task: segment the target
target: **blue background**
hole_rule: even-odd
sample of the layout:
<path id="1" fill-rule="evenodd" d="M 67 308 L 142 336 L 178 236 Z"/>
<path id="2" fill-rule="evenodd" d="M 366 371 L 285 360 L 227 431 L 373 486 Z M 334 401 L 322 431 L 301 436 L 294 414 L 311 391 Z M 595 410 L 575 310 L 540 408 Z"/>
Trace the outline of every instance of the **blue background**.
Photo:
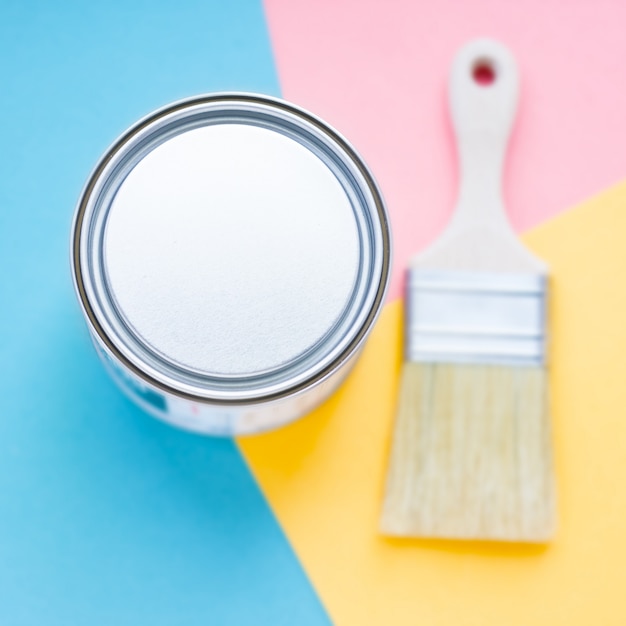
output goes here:
<path id="1" fill-rule="evenodd" d="M 209 91 L 234 89 L 280 94 L 262 7 L 258 1 L 196 2 L 19 3 L 2 0 L 0 7 L 0 398 L 0 625 L 31 625 L 216 624 L 327 625 L 327 616 L 233 442 L 185 434 L 141 414 L 115 389 L 93 352 L 72 288 L 69 269 L 69 232 L 74 205 L 91 168 L 110 143 L 136 119 L 175 99 Z"/>

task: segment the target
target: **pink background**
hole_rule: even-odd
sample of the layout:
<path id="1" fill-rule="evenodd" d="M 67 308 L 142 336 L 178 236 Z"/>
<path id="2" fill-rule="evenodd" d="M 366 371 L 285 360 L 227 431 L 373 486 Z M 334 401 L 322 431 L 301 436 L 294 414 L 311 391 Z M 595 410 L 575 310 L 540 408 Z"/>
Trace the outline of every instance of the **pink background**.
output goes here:
<path id="1" fill-rule="evenodd" d="M 477 36 L 489 36 L 501 40 L 514 52 L 520 67 L 522 83 L 520 107 L 511 143 L 504 187 L 509 214 L 516 229 L 523 231 L 570 207 L 624 177 L 626 168 L 626 2 L 533 0 L 518 2 L 491 0 L 417 2 L 406 0 L 316 1 L 265 0 L 265 6 L 283 96 L 313 111 L 340 130 L 361 152 L 380 183 L 391 215 L 395 245 L 394 274 L 389 299 L 400 296 L 402 273 L 409 257 L 437 236 L 454 206 L 457 173 L 453 139 L 447 112 L 446 83 L 450 62 L 460 45 Z"/>

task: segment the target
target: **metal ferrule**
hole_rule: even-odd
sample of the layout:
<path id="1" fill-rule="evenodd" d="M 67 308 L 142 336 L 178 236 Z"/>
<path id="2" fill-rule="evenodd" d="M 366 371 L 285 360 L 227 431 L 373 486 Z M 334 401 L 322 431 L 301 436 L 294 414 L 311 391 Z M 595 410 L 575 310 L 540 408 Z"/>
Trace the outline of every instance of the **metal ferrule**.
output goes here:
<path id="1" fill-rule="evenodd" d="M 448 271 L 432 271 L 413 269 L 408 274 L 406 300 L 406 359 L 415 362 L 441 362 L 486 363 L 531 366 L 544 365 L 546 353 L 546 302 L 547 280 L 545 275 Z"/>

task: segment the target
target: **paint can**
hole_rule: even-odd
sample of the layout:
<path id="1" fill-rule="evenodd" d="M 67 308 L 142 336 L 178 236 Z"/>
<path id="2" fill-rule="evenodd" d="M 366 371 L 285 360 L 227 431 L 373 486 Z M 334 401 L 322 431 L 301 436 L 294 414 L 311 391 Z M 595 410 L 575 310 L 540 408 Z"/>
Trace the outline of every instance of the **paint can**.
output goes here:
<path id="1" fill-rule="evenodd" d="M 388 218 L 379 189 L 362 159 L 343 137 L 311 113 L 282 100 L 254 94 L 220 93 L 187 99 L 155 111 L 130 128 L 105 153 L 88 180 L 76 208 L 71 239 L 71 265 L 76 292 L 98 354 L 121 389 L 148 413 L 185 429 L 213 435 L 240 435 L 275 428 L 307 413 L 329 396 L 347 375 L 381 309 L 389 277 L 391 246 Z"/>

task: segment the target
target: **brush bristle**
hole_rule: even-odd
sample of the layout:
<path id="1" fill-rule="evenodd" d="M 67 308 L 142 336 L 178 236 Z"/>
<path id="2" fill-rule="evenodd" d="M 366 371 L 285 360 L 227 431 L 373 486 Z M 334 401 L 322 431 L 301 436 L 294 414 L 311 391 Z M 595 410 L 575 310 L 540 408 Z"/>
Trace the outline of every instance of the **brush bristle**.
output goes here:
<path id="1" fill-rule="evenodd" d="M 389 535 L 541 542 L 551 538 L 555 523 L 554 487 L 550 420 L 547 411 L 546 376 L 544 368 L 488 365 L 435 364 L 408 362 L 403 365 L 399 403 L 393 440 L 381 526 L 382 532 Z"/>

